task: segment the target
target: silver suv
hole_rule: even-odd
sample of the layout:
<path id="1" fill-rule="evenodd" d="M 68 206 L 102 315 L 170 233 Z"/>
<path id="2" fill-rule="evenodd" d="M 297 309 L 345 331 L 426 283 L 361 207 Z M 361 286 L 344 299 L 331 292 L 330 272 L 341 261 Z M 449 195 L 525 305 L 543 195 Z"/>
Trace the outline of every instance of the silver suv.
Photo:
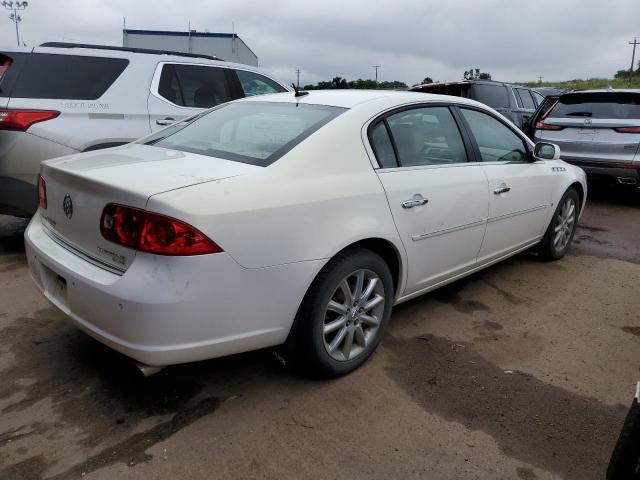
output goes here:
<path id="1" fill-rule="evenodd" d="M 289 91 L 284 84 L 249 66 L 224 62 L 211 56 L 129 48 L 61 43 L 47 43 L 33 49 L 19 48 L 0 50 L 0 214 L 31 216 L 37 208 L 37 193 L 36 188 L 39 163 L 43 160 L 84 151 L 106 148 L 124 144 L 149 134 L 165 126 L 223 102 L 247 96 Z"/>
<path id="2" fill-rule="evenodd" d="M 554 143 L 560 146 L 563 160 L 581 167 L 592 176 L 598 175 L 614 178 L 618 183 L 637 186 L 640 182 L 640 153 L 638 152 L 640 144 L 640 90 L 610 90 L 595 90 L 567 93 L 560 96 L 557 102 L 537 119 L 535 126 L 534 140 Z"/>

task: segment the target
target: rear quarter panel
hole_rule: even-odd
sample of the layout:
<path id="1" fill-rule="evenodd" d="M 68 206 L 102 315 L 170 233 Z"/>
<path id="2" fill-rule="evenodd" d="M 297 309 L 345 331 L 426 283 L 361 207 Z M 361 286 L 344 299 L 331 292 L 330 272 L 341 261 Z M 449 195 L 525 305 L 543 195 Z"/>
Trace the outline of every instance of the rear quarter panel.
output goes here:
<path id="1" fill-rule="evenodd" d="M 275 163 L 255 173 L 194 186 L 152 196 L 147 205 L 148 209 L 184 219 L 203 231 L 245 268 L 258 268 L 287 263 L 329 258 L 351 243 L 367 238 L 382 238 L 391 242 L 397 250 L 403 252 L 384 192 L 361 141 L 360 132 L 364 119 L 354 119 L 348 111 L 315 133 Z"/>

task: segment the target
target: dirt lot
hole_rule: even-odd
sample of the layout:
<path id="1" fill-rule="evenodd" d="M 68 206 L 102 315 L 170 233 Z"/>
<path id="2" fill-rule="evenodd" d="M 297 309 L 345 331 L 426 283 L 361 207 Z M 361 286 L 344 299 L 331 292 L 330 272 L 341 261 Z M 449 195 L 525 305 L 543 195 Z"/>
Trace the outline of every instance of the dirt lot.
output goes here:
<path id="1" fill-rule="evenodd" d="M 0 479 L 259 478 L 338 478 L 601 479 L 640 371 L 640 196 L 613 194 L 603 189 L 593 194 L 569 256 L 557 263 L 543 263 L 526 253 L 459 282 L 396 308 L 388 333 L 376 355 L 358 372 L 337 380 L 320 382 L 298 378 L 283 370 L 267 351 L 170 368 L 144 380 L 126 360 L 74 329 L 38 293 L 28 277 L 21 237 L 25 222 L 0 217 Z"/>

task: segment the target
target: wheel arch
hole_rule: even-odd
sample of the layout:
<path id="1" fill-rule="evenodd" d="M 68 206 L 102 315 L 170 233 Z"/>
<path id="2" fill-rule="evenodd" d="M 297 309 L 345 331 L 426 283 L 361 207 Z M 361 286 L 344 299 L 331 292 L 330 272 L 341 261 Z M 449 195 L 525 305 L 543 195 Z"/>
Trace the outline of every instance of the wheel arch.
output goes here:
<path id="1" fill-rule="evenodd" d="M 387 239 L 379 237 L 371 237 L 355 241 L 345 246 L 338 251 L 334 253 L 333 257 L 351 249 L 360 248 L 365 248 L 379 255 L 390 268 L 394 284 L 394 299 L 399 297 L 403 282 L 404 270 L 403 259 L 400 251 L 394 243 Z"/>
<path id="2" fill-rule="evenodd" d="M 580 211 L 581 213 L 583 209 L 585 205 L 584 206 L 585 197 L 585 193 L 583 185 L 580 182 L 576 181 L 569 185 L 567 189 L 571 188 L 575 190 L 576 190 L 577 193 L 579 198 L 580 206 Z"/>

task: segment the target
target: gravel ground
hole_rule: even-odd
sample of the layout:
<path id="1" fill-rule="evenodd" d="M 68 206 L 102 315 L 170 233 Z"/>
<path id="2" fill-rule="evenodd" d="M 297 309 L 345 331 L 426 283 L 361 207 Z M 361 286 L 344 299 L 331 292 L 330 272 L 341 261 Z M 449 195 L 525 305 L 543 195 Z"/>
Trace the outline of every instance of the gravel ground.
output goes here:
<path id="1" fill-rule="evenodd" d="M 542 263 L 530 254 L 520 255 L 466 279 L 397 307 L 385 339 L 373 358 L 357 372 L 333 381 L 312 381 L 296 377 L 282 369 L 267 350 L 167 369 L 144 380 L 127 360 L 74 329 L 37 292 L 28 275 L 21 236 L 26 222 L 0 216 L 0 479 L 259 478 L 288 479 L 312 478 L 549 479 L 601 479 L 640 372 L 640 294 L 640 195 L 594 190 L 569 255 L 557 263 Z"/>

